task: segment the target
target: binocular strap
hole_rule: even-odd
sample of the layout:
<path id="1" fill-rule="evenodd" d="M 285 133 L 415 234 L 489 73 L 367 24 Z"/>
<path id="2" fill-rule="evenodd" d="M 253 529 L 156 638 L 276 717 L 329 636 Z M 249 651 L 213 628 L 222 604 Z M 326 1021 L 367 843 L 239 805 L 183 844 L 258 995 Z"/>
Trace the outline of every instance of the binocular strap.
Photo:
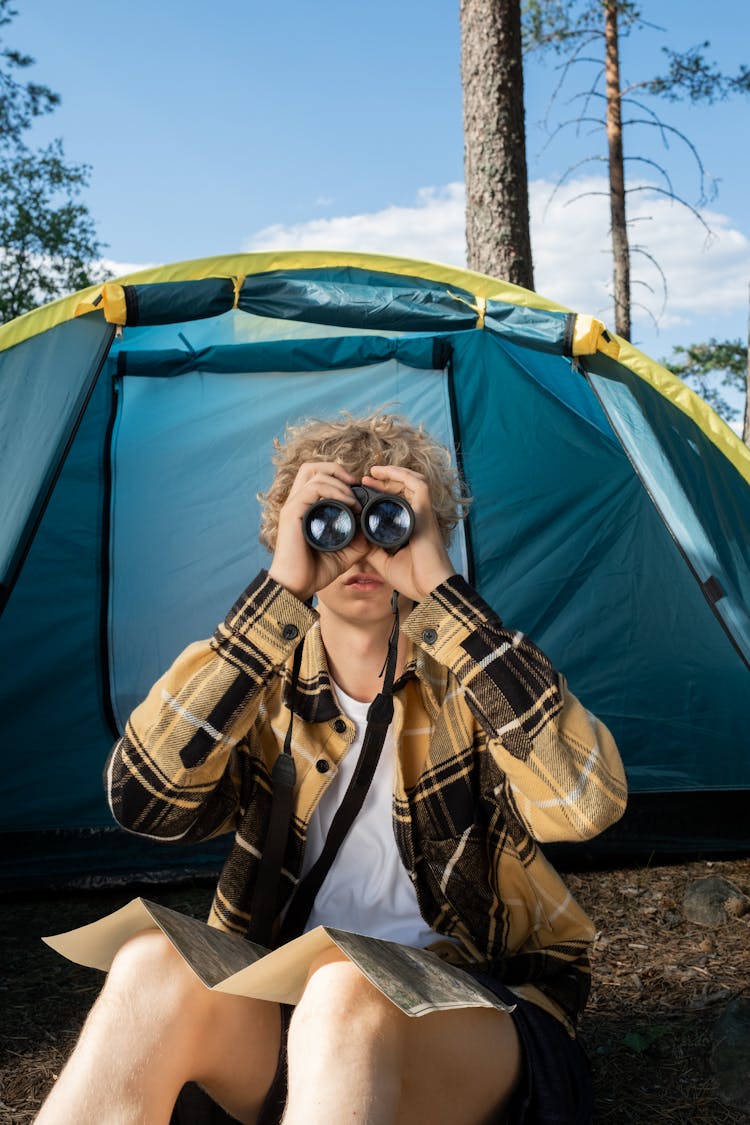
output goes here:
<path id="1" fill-rule="evenodd" d="M 272 802 L 268 830 L 253 893 L 247 935 L 248 939 L 264 945 L 270 944 L 272 927 L 275 911 L 279 882 L 293 809 L 293 794 L 296 777 L 296 766 L 291 750 L 293 715 L 292 708 L 300 671 L 303 645 L 303 640 L 295 650 L 292 665 L 290 689 L 290 719 L 285 738 L 283 750 L 277 757 L 272 772 Z"/>
<path id="2" fill-rule="evenodd" d="M 370 705 L 361 752 L 352 778 L 332 822 L 321 853 L 312 867 L 297 887 L 283 922 L 275 944 L 281 945 L 302 933 L 319 890 L 364 801 L 373 779 L 393 714 L 393 687 L 397 659 L 399 628 L 398 593 L 394 591 L 392 601 L 394 619 L 384 670 L 383 689 Z M 252 916 L 266 927 L 259 937 L 257 925 L 253 925 L 253 940 L 262 941 L 270 928 L 283 858 L 283 852 L 292 812 L 291 791 L 277 794 L 277 769 L 280 761 L 288 756 L 291 762 L 291 720 L 283 754 L 279 755 L 273 771 L 274 793 L 269 831 L 254 894 Z M 285 785 L 286 763 L 279 770 L 279 780 Z M 295 654 L 296 674 L 293 667 L 293 690 L 300 669 Z M 286 816 L 280 852 L 279 845 L 282 828 L 281 816 Z M 267 878 L 263 870 L 268 858 Z M 269 870 L 272 862 L 275 871 Z"/>

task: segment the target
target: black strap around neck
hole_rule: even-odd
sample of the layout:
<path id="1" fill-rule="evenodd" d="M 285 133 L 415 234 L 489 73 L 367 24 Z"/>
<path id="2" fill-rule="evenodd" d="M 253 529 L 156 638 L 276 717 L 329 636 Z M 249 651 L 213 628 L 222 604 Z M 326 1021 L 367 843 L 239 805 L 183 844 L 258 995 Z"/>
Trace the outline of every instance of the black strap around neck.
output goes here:
<path id="1" fill-rule="evenodd" d="M 272 772 L 272 802 L 268 830 L 253 893 L 247 936 L 252 941 L 265 945 L 270 944 L 280 878 L 293 808 L 293 795 L 296 778 L 296 767 L 291 748 L 294 698 L 300 671 L 303 646 L 303 640 L 294 651 L 291 675 L 289 704 L 290 716 L 283 749 L 275 761 Z"/>
<path id="2" fill-rule="evenodd" d="M 383 671 L 384 675 L 383 688 L 370 705 L 362 748 L 353 776 L 334 818 L 320 856 L 297 888 L 276 941 L 277 946 L 302 933 L 316 896 L 353 822 L 361 808 L 373 779 L 393 713 L 393 689 L 398 651 L 399 629 L 398 594 L 395 590 L 391 599 L 394 621 Z M 295 649 L 290 686 L 290 718 L 283 750 L 277 757 L 272 773 L 273 797 L 268 831 L 253 894 L 247 938 L 261 944 L 270 946 L 280 878 L 293 809 L 293 792 L 296 779 L 296 769 L 291 750 L 294 699 L 298 682 L 303 643 Z"/>
<path id="3" fill-rule="evenodd" d="M 317 895 L 339 850 L 363 804 L 373 779 L 393 714 L 393 687 L 397 659 L 399 627 L 398 594 L 394 591 L 392 604 L 394 616 L 394 623 L 388 645 L 388 652 L 385 663 L 383 688 L 370 705 L 362 747 L 354 773 L 340 805 L 335 814 L 321 853 L 315 863 L 297 887 L 281 928 L 277 944 L 281 945 L 302 933 Z"/>

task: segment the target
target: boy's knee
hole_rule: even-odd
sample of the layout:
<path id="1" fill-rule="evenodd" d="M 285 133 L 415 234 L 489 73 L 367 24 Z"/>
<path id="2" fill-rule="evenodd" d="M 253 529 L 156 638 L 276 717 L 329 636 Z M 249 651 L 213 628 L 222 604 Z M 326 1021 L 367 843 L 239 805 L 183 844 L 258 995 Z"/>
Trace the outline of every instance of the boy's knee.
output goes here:
<path id="1" fill-rule="evenodd" d="M 171 971 L 171 967 L 177 955 L 172 945 L 159 929 L 141 931 L 125 942 L 115 954 L 108 976 L 110 982 L 142 981 L 144 977 L 161 976 Z"/>
<path id="2" fill-rule="evenodd" d="M 135 1007 L 140 1002 L 149 1007 L 156 1003 L 164 1010 L 171 1007 L 180 1008 L 194 996 L 197 1003 L 205 990 L 198 979 L 177 953 L 171 943 L 160 930 L 148 930 L 135 935 L 120 948 L 113 961 L 105 985 L 104 994 L 119 996 L 126 995 Z"/>
<path id="3" fill-rule="evenodd" d="M 290 1048 L 295 1042 L 319 1039 L 340 1035 L 348 1037 L 355 1033 L 360 1038 L 366 1034 L 378 1035 L 388 1028 L 395 1030 L 398 1023 L 399 1011 L 380 991 L 373 986 L 356 966 L 347 960 L 323 961 L 310 974 L 303 994 L 294 1012 L 290 1026 Z"/>

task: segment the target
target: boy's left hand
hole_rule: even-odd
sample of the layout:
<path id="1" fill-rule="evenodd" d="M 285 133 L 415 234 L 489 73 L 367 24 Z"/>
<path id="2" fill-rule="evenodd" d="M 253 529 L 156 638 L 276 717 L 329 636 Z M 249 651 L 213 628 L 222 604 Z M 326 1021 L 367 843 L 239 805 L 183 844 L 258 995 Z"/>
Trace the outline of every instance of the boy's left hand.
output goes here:
<path id="1" fill-rule="evenodd" d="M 367 557 L 372 566 L 388 584 L 413 601 L 419 602 L 455 572 L 435 516 L 426 479 L 417 472 L 397 466 L 372 466 L 369 475 L 363 477 L 362 484 L 393 494 L 402 496 L 412 507 L 415 517 L 415 526 L 410 541 L 393 555 L 382 548 L 374 547 Z"/>

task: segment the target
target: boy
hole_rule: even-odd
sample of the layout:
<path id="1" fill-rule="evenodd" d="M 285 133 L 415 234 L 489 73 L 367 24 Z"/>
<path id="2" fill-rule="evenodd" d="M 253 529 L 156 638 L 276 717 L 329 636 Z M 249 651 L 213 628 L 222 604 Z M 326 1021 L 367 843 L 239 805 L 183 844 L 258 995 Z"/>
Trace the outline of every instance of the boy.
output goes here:
<path id="1" fill-rule="evenodd" d="M 263 502 L 261 537 L 273 553 L 271 566 L 254 580 L 209 641 L 190 645 L 134 712 L 107 765 L 108 790 L 114 815 L 127 829 L 158 839 L 198 840 L 231 830 L 235 835 L 212 905 L 210 923 L 235 933 L 252 932 L 258 908 L 253 893 L 272 815 L 272 768 L 289 736 L 296 769 L 294 804 L 275 901 L 269 904 L 276 936 L 300 881 L 319 855 L 360 751 L 370 703 L 377 695 L 397 609 L 392 719 L 369 792 L 314 901 L 307 928 L 320 922 L 436 950 L 516 1006 L 511 1013 L 473 1007 L 409 1019 L 375 989 L 349 960 L 330 953 L 313 966 L 301 1001 L 292 1013 L 276 1004 L 208 992 L 156 931 L 139 934 L 120 951 L 77 1047 L 37 1120 L 44 1124 L 167 1123 L 172 1120 L 302 1125 L 343 1121 L 431 1125 L 590 1120 L 591 1096 L 586 1062 L 575 1039 L 575 1021 L 587 998 L 592 925 L 541 854 L 538 842 L 587 839 L 618 819 L 625 806 L 625 775 L 611 735 L 570 693 L 545 656 L 527 638 L 508 628 L 455 571 L 445 546 L 467 500 L 445 449 L 400 417 L 377 414 L 292 427 L 276 454 L 277 475 Z M 354 484 L 405 498 L 416 518 L 410 540 L 394 554 L 370 543 L 360 530 L 340 552 L 314 551 L 303 535 L 304 514 L 320 499 L 336 500 L 358 514 Z M 302 643 L 301 666 L 292 674 L 294 650 Z"/>

